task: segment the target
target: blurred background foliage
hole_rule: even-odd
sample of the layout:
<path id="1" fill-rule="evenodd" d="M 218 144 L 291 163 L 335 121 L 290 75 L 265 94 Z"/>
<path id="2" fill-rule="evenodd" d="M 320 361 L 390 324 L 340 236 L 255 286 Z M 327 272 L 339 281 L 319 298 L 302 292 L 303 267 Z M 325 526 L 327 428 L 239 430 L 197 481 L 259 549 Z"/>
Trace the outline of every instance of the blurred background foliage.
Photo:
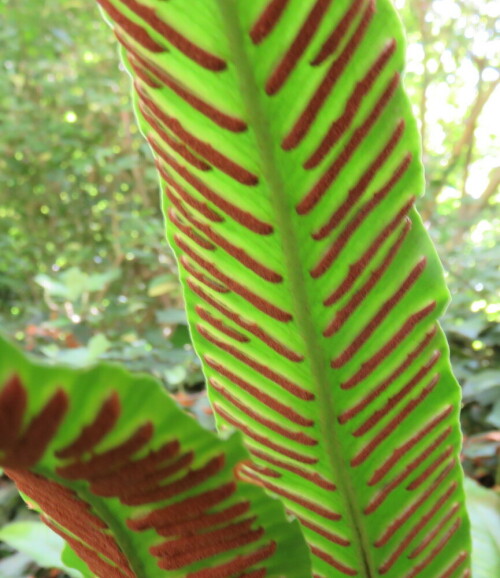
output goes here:
<path id="1" fill-rule="evenodd" d="M 173 256 L 164 239 L 158 183 L 149 149 L 137 130 L 129 100 L 129 80 L 118 61 L 116 44 L 92 0 L 0 0 L 0 46 L 3 57 L 0 73 L 0 330 L 34 354 L 81 366 L 98 359 L 119 361 L 133 370 L 149 371 L 159 377 L 174 397 L 206 424 L 210 422 L 200 369 L 190 343 Z M 428 190 L 419 207 L 445 268 L 452 301 L 443 324 L 449 340 L 454 368 L 463 388 L 464 467 L 467 473 L 488 488 L 500 486 L 500 299 L 499 280 L 500 248 L 500 170 L 499 3 L 495 0 L 395 0 L 407 30 L 409 46 L 406 85 L 421 126 Z M 41 541 L 46 534 L 37 526 L 29 529 L 41 538 L 20 540 L 17 523 L 35 523 L 6 479 L 0 482 L 0 525 L 5 525 L 0 548 L 0 577 L 63 575 L 23 545 Z M 471 500 L 492 502 L 496 497 L 490 490 L 487 500 L 481 492 L 471 493 Z"/>

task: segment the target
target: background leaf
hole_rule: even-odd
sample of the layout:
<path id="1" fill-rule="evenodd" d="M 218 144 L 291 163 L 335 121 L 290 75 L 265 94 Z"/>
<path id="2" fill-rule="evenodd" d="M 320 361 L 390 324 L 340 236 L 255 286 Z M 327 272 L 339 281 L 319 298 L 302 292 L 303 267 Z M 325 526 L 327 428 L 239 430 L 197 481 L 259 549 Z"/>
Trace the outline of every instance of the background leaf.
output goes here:
<path id="1" fill-rule="evenodd" d="M 477 578 L 491 578 L 500 574 L 500 497 L 494 491 L 485 489 L 470 479 L 466 479 L 465 485 L 467 500 L 467 506 L 471 522 L 473 546 L 472 565 L 472 577 Z"/>
<path id="2" fill-rule="evenodd" d="M 41 566 L 48 568 L 59 568 L 73 578 L 81 578 L 82 574 L 64 565 L 62 561 L 62 555 L 65 544 L 64 540 L 41 522 L 35 521 L 22 521 L 9 524 L 0 529 L 0 539 L 10 546 L 27 555 Z"/>

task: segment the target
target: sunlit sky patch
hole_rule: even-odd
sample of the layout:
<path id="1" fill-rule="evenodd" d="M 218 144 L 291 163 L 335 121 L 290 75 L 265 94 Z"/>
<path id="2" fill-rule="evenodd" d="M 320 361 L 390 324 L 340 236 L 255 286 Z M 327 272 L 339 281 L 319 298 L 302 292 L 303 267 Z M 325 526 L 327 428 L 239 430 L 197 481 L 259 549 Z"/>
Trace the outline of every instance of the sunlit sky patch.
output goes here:
<path id="1" fill-rule="evenodd" d="M 458 63 L 452 46 L 446 46 L 445 40 L 438 40 L 434 46 L 440 58 L 428 57 L 427 70 L 433 75 L 440 66 L 444 73 L 442 81 L 432 84 L 427 93 L 426 144 L 435 154 L 443 154 L 450 149 L 450 135 L 445 127 L 455 124 L 461 126 L 476 98 L 480 80 L 483 88 L 498 80 L 500 59 L 500 2 L 493 0 L 472 0 L 460 3 L 455 0 L 435 0 L 426 14 L 426 21 L 433 36 L 452 22 L 463 32 L 463 41 L 466 56 Z M 500 165 L 500 84 L 497 84 L 478 120 L 475 136 L 473 155 L 464 193 L 478 199 L 488 187 L 492 171 Z M 410 37 L 407 55 L 407 73 L 421 77 L 424 73 L 424 46 Z M 448 186 L 441 191 L 438 201 L 443 202 L 459 198 L 462 194 Z M 497 19 L 498 34 L 492 37 L 481 20 L 486 17 Z M 402 10 L 409 5 L 409 0 L 394 0 L 396 7 Z M 480 74 L 478 64 L 482 59 L 486 64 Z M 414 99 L 416 112 L 418 117 L 418 104 Z M 443 157 L 441 165 L 446 165 L 447 159 Z"/>

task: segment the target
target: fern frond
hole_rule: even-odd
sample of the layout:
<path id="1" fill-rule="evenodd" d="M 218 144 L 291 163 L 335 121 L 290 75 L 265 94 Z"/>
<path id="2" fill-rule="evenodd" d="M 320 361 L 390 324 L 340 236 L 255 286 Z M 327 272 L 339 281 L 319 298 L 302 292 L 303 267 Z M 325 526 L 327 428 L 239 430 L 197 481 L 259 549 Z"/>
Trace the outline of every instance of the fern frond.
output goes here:
<path id="1" fill-rule="evenodd" d="M 162 182 L 168 237 L 179 261 L 194 344 L 202 360 L 220 430 L 236 428 L 242 432 L 254 461 L 241 469 L 241 475 L 281 497 L 303 527 L 314 558 L 314 576 L 404 576 L 455 577 L 467 575 L 469 542 L 458 458 L 460 435 L 458 425 L 459 389 L 450 371 L 446 341 L 436 321 L 449 300 L 440 264 L 413 203 L 424 188 L 418 131 L 401 84 L 405 41 L 390 0 L 192 0 L 98 0 L 112 23 L 134 81 L 136 106 L 142 130 L 153 148 Z"/>
<path id="2" fill-rule="evenodd" d="M 43 521 L 63 538 L 88 567 L 88 576 L 103 578 L 231 578 L 235 576 L 263 577 L 284 575 L 302 578 L 310 573 L 309 554 L 297 522 L 289 523 L 281 504 L 267 496 L 263 490 L 237 479 L 236 473 L 249 458 L 237 436 L 222 442 L 182 412 L 153 379 L 129 374 L 115 366 L 103 365 L 90 370 L 80 371 L 42 366 L 28 362 L 20 353 L 0 339 L 0 465 L 32 505 L 41 511 Z"/>

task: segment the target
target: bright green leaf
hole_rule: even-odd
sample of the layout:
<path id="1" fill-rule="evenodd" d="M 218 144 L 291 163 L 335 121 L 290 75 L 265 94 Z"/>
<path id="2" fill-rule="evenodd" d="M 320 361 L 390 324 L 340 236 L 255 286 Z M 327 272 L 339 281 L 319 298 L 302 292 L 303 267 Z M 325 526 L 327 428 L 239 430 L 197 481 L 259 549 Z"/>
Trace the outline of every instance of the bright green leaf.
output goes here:
<path id="1" fill-rule="evenodd" d="M 440 264 L 413 202 L 424 190 L 420 137 L 401 82 L 405 43 L 392 1 L 228 0 L 159 1 L 98 0 L 110 19 L 120 23 L 115 31 L 134 82 L 136 108 L 142 130 L 152 147 L 161 177 L 168 238 L 179 263 L 193 342 L 202 361 L 219 430 L 242 430 L 254 461 L 241 474 L 283 499 L 288 510 L 299 517 L 313 554 L 314 573 L 319 576 L 432 577 L 467 572 L 468 527 L 461 484 L 458 386 L 450 370 L 447 345 L 437 322 L 449 299 Z"/>

